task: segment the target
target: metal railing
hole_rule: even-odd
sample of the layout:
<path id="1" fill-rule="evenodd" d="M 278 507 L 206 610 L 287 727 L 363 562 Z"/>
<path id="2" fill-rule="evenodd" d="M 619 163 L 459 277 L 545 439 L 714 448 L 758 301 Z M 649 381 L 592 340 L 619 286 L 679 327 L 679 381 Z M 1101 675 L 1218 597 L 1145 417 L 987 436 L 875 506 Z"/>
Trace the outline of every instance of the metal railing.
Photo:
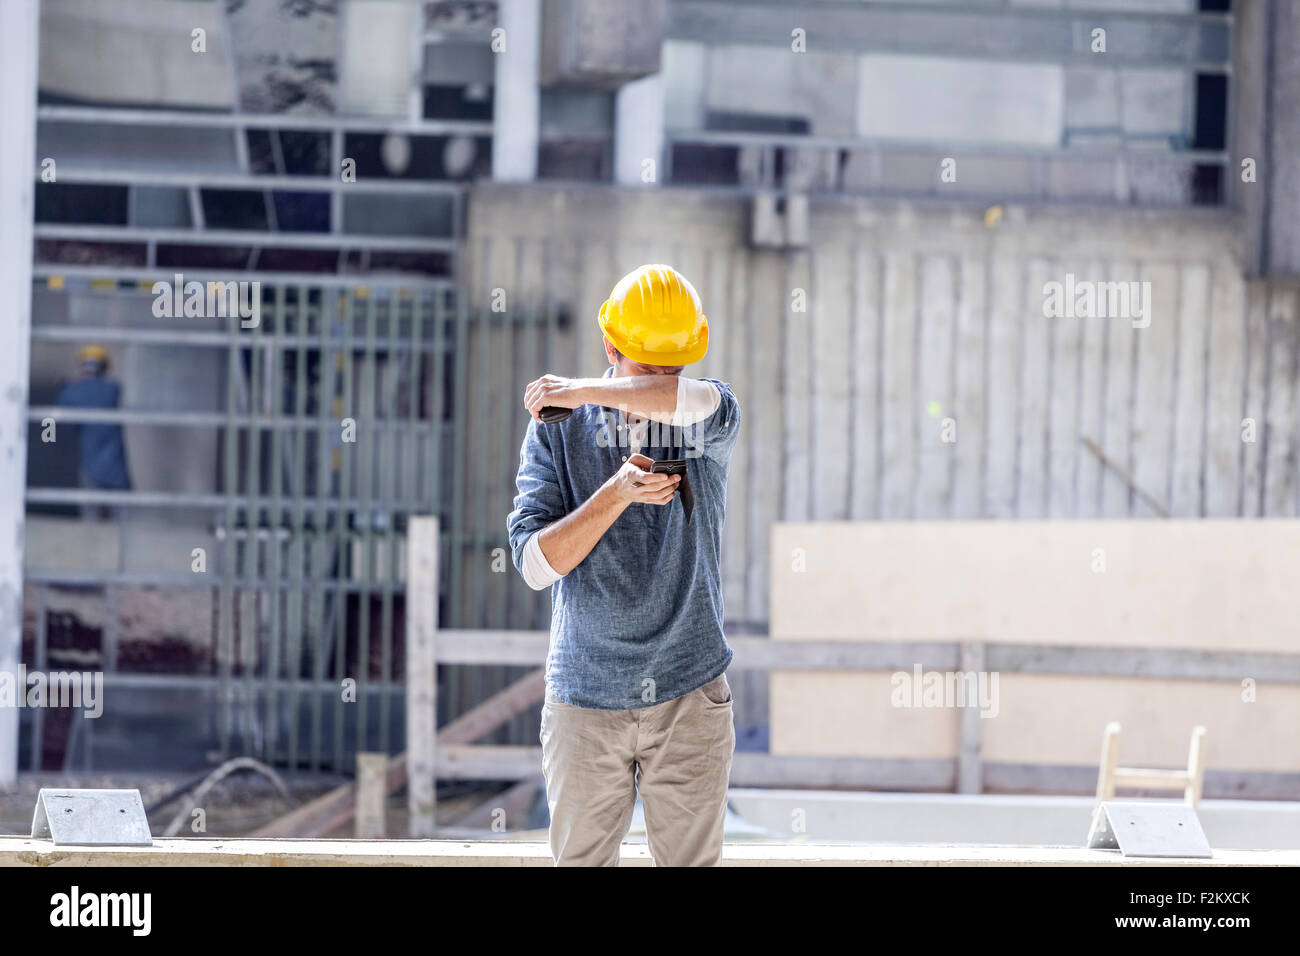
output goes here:
<path id="1" fill-rule="evenodd" d="M 1180 206 L 1222 203 L 1222 184 L 1230 159 L 1226 151 L 1187 149 L 1170 139 L 1167 148 L 1122 143 L 1113 148 L 1074 146 L 1056 148 L 893 141 L 789 134 L 681 129 L 667 131 L 668 179 L 676 185 L 722 187 L 741 192 L 832 193 L 910 198 L 970 199 L 984 201 L 1085 202 L 1105 205 Z M 941 179 L 942 163 L 953 156 L 962 164 L 978 162 L 978 170 L 948 182 Z M 916 169 L 933 168 L 929 185 L 918 185 Z M 1214 170 L 1219 184 L 1202 185 L 1203 169 Z"/>
<path id="2" fill-rule="evenodd" d="M 403 572 L 407 519 L 416 514 L 437 514 L 450 573 L 442 589 L 443 619 L 462 627 L 537 626 L 541 603 L 502 566 L 504 522 L 518 451 L 522 413 L 501 403 L 483 369 L 490 338 L 504 335 L 514 343 L 502 361 L 522 362 L 529 331 L 555 326 L 555 312 L 474 310 L 443 283 L 370 280 L 363 287 L 264 284 L 261 324 L 243 329 L 238 318 L 215 321 L 155 320 L 133 282 L 91 294 L 129 297 L 125 310 L 140 322 L 87 327 L 36 322 L 33 344 L 57 350 L 76 341 L 102 340 L 124 356 L 143 348 L 165 365 L 218 366 L 221 386 L 172 409 L 158 392 L 139 408 L 148 382 L 126 381 L 126 407 L 103 410 L 34 403 L 28 410 L 33 432 L 85 423 L 122 425 L 129 454 L 146 432 L 173 434 L 177 448 L 204 451 L 213 468 L 195 467 L 184 481 L 164 480 L 157 452 L 130 460 L 135 486 L 130 491 L 61 486 L 46 477 L 57 473 L 52 456 L 71 454 L 67 442 L 35 443 L 29 489 L 29 549 L 56 559 L 28 556 L 28 666 L 46 671 L 92 662 L 117 700 L 152 694 L 158 727 L 189 722 L 219 755 L 248 754 L 292 768 L 348 770 L 356 751 L 393 752 L 401 747 Z M 510 669 L 452 668 L 442 675 L 445 720 L 511 680 Z M 28 717 L 28 753 L 34 768 L 48 763 L 45 720 Z M 109 522 L 39 517 L 70 506 L 114 508 Z M 89 736 L 64 750 L 64 764 L 93 753 Z M 525 717 L 501 732 L 510 740 L 528 732 Z M 160 621 L 183 617 L 185 607 L 194 612 L 171 634 Z M 167 691 L 188 695 L 181 704 L 165 704 Z"/>

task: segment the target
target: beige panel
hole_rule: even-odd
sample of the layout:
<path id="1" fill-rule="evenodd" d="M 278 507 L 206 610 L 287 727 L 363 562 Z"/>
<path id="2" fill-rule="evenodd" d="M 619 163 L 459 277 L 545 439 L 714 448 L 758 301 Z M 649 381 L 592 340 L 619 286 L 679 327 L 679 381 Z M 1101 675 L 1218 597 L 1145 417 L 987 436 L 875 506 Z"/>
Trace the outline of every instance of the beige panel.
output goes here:
<path id="1" fill-rule="evenodd" d="M 897 758 L 952 758 L 957 751 L 957 723 L 953 709 L 892 706 L 890 672 L 833 673 L 784 671 L 772 677 L 770 705 L 770 753 L 779 754 Z"/>
<path id="2" fill-rule="evenodd" d="M 1300 522 L 1280 519 L 1248 522 L 1227 520 L 844 523 L 779 524 L 773 529 L 775 555 L 803 548 L 806 572 L 783 560 L 773 564 L 771 634 L 784 639 L 984 640 L 1065 645 L 1294 651 L 1300 611 L 1300 589 L 1295 586 L 1300 558 Z M 1097 548 L 1104 552 L 1105 573 L 1092 571 Z"/>
<path id="3" fill-rule="evenodd" d="M 1300 771 L 1300 747 L 1296 747 L 1296 728 L 1300 726 L 1300 686 L 1266 685 L 1256 687 L 1256 702 L 1242 702 L 1242 686 L 1233 682 L 1185 681 L 1007 674 L 999 679 L 998 717 L 982 721 L 984 760 L 996 762 L 1087 765 L 1098 763 L 1103 730 L 1108 721 L 1119 721 L 1124 729 L 1120 744 L 1119 766 L 1158 767 L 1185 767 L 1191 728 L 1198 724 L 1207 726 L 1207 766 L 1210 770 Z"/>
<path id="4" fill-rule="evenodd" d="M 985 676 L 988 696 L 981 704 L 982 759 L 989 762 L 1086 766 L 1098 763 L 1103 729 L 1111 720 L 1122 723 L 1120 766 L 1184 767 L 1192 726 L 1208 727 L 1208 768 L 1218 770 L 1300 772 L 1300 749 L 1293 745 L 1294 728 L 1300 725 L 1300 686 L 1259 685 L 1254 702 L 1244 702 L 1240 683 L 997 673 Z M 903 697 L 925 706 L 898 706 L 894 673 L 880 671 L 841 673 L 783 671 L 774 673 L 770 686 L 771 753 L 783 755 L 929 759 L 952 759 L 957 755 L 960 712 L 950 697 L 937 707 L 920 698 Z"/>

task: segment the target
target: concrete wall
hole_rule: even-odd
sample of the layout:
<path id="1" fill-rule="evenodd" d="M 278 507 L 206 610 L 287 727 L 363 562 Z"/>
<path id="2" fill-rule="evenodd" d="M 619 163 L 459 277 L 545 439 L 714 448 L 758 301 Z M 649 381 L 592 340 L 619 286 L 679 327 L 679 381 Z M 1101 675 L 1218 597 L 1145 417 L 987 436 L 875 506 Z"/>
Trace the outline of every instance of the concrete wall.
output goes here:
<path id="1" fill-rule="evenodd" d="M 732 381 L 745 407 L 744 433 L 734 461 L 726 545 L 728 610 L 736 621 L 767 621 L 768 527 L 776 520 L 1152 517 L 1157 513 L 1082 444 L 1089 437 L 1155 501 L 1177 517 L 1292 516 L 1297 512 L 1296 288 L 1241 280 L 1235 221 L 1222 212 L 1104 212 L 1008 206 L 988 227 L 980 210 L 963 207 L 813 198 L 808 251 L 768 251 L 749 248 L 747 200 L 678 190 L 483 186 L 470 199 L 468 289 L 476 304 L 500 287 L 511 304 L 542 306 L 548 297 L 570 317 L 562 328 L 494 326 L 489 352 L 470 354 L 471 368 L 494 378 L 480 450 L 499 466 L 479 471 L 496 497 L 487 532 L 504 535 L 497 509 L 508 510 L 523 412 L 514 406 L 524 383 L 538 373 L 599 374 L 604 364 L 595 312 L 619 275 L 646 261 L 671 261 L 697 284 L 712 322 L 712 350 L 697 371 Z M 1150 323 L 1142 329 L 1125 319 L 1043 318 L 1044 284 L 1077 279 L 1151 282 Z"/>
<path id="2" fill-rule="evenodd" d="M 1010 206 L 989 214 L 970 206 L 813 197 L 807 250 L 771 251 L 749 247 L 750 209 L 746 198 L 682 189 L 622 190 L 602 187 L 482 185 L 470 196 L 467 287 L 475 305 L 500 287 L 511 309 L 555 304 L 565 318 L 558 324 L 497 322 L 484 337 L 471 330 L 470 368 L 488 382 L 469 409 L 475 428 L 463 462 L 490 497 L 475 517 L 468 492 L 460 505 L 489 542 L 466 557 L 488 567 L 490 547 L 503 547 L 524 420 L 522 385 L 543 372 L 594 376 L 604 368 L 595 312 L 618 277 L 643 262 L 670 261 L 697 284 L 711 322 L 711 351 L 696 371 L 733 382 L 745 410 L 741 442 L 733 460 L 724 548 L 725 597 L 731 632 L 767 631 L 771 525 L 775 522 L 976 518 L 1153 518 L 1157 512 L 1082 443 L 1089 437 L 1157 503 L 1177 517 L 1289 517 L 1297 514 L 1297 290 L 1293 285 L 1242 280 L 1238 221 L 1224 210 L 1116 211 Z M 1044 284 L 1078 279 L 1151 282 L 1150 323 L 1142 329 L 1125 319 L 1044 318 Z M 484 574 L 484 606 L 510 626 L 545 627 L 550 604 L 511 574 Z M 745 676 L 744 707 L 764 711 L 767 681 Z"/>

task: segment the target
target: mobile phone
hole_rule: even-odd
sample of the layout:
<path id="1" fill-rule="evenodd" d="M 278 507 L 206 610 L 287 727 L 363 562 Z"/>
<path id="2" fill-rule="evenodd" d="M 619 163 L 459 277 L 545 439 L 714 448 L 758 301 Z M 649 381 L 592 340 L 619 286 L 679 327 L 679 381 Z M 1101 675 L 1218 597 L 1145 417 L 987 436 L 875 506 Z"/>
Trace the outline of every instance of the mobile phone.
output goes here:
<path id="1" fill-rule="evenodd" d="M 652 473 L 658 473 L 672 475 L 679 475 L 681 479 L 676 491 L 680 495 L 686 519 L 690 521 L 693 513 L 694 505 L 694 497 L 689 481 L 686 459 L 666 459 L 653 462 L 648 470 Z"/>
<path id="2" fill-rule="evenodd" d="M 569 408 L 557 406 L 544 406 L 538 412 L 541 422 L 548 424 L 565 420 L 571 415 L 573 410 Z"/>

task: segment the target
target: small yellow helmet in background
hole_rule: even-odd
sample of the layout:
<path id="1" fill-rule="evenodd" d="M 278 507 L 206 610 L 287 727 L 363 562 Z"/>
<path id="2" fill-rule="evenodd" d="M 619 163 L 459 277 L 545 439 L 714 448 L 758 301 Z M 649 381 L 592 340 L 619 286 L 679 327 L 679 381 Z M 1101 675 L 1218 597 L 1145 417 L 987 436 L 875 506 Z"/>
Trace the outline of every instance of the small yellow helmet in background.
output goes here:
<path id="1" fill-rule="evenodd" d="M 634 362 L 660 366 L 684 366 L 701 360 L 708 350 L 708 324 L 697 292 L 690 282 L 669 266 L 658 264 L 642 265 L 622 278 L 601 307 L 598 321 L 603 332 L 620 352 Z"/>
<path id="2" fill-rule="evenodd" d="M 99 362 L 104 364 L 108 364 L 108 353 L 101 345 L 95 344 L 89 344 L 80 349 L 77 355 L 77 362 L 82 363 L 92 361 Z"/>

